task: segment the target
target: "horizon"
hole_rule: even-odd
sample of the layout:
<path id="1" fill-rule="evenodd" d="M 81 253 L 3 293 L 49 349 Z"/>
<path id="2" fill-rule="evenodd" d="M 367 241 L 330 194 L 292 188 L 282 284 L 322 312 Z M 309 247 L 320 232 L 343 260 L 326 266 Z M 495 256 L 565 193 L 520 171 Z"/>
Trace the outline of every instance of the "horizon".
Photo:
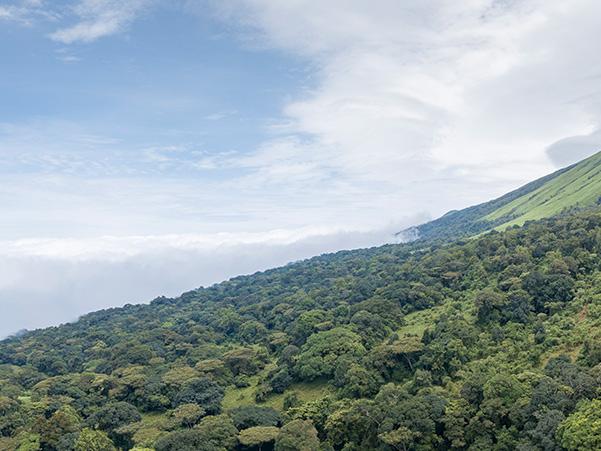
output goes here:
<path id="1" fill-rule="evenodd" d="M 1 231 L 0 336 L 71 321 L 88 312 L 167 296 L 329 252 L 380 245 L 392 240 L 395 231 L 489 200 L 601 151 L 601 64 L 597 58 L 601 29 L 601 4 L 588 0 L 570 4 L 529 0 L 518 2 L 479 1 L 383 2 L 368 8 L 364 2 L 275 2 L 243 0 L 136 0 L 125 4 L 111 0 L 10 0 L 0 5 L 0 51 L 6 66 L 0 79 L 0 192 L 5 210 Z"/>

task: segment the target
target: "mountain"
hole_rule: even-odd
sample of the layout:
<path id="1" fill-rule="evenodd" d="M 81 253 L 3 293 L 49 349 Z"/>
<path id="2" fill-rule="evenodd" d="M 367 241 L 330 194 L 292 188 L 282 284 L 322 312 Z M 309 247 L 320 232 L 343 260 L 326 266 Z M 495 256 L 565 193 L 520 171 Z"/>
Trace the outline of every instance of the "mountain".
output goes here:
<path id="1" fill-rule="evenodd" d="M 96 451 L 135 450 L 177 451 L 272 450 L 280 451 L 437 450 L 594 450 L 601 444 L 601 209 L 591 207 L 458 241 L 422 241 L 326 255 L 185 293 L 178 298 L 159 298 L 146 305 L 132 305 L 90 313 L 73 323 L 26 333 L 0 342 L 0 450 Z M 486 217 L 512 204 L 513 221 L 559 199 L 559 192 L 544 204 L 539 197 L 552 186 L 585 199 L 584 190 L 574 191 L 570 180 L 592 179 L 598 159 L 586 172 L 580 164 L 538 182 L 485 212 Z M 532 211 L 519 201 L 527 190 Z"/>
<path id="2" fill-rule="evenodd" d="M 528 184 L 497 199 L 458 211 L 452 211 L 438 219 L 403 231 L 396 235 L 410 239 L 444 239 L 475 235 L 494 229 L 503 229 L 513 225 L 522 225 L 527 221 L 540 219 L 553 216 L 570 209 L 590 207 L 601 203 L 601 151 L 585 160 Z"/>

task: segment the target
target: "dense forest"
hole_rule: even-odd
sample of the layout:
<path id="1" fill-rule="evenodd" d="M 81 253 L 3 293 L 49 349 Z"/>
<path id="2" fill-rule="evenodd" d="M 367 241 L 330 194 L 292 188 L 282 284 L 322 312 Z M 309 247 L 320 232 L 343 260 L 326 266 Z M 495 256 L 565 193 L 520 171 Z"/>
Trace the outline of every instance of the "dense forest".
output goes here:
<path id="1" fill-rule="evenodd" d="M 74 323 L 29 333 L 0 342 L 0 449 L 101 451 L 114 449 L 205 451 L 228 450 L 400 450 L 601 450 L 601 211 L 596 209 L 559 216 L 453 243 L 424 241 L 328 255 L 185 293 L 177 299 L 159 298 L 147 305 L 131 305 L 89 314 Z"/>

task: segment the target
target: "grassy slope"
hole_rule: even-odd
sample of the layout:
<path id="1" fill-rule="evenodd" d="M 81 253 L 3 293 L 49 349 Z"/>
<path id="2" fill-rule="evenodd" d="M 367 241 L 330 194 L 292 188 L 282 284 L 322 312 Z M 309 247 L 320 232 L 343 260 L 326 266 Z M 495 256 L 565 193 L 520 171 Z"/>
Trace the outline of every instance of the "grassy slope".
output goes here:
<path id="1" fill-rule="evenodd" d="M 577 164 L 561 170 L 530 183 L 495 200 L 457 211 L 450 212 L 440 218 L 399 234 L 409 236 L 414 235 L 416 230 L 420 239 L 452 239 L 464 236 L 474 236 L 493 229 L 503 229 L 512 225 L 521 225 L 527 221 L 541 219 L 558 214 L 567 208 L 592 206 L 597 203 L 601 197 L 601 151 L 595 155 Z"/>
<path id="2" fill-rule="evenodd" d="M 492 222 L 502 218 L 512 217 L 512 220 L 502 225 L 504 227 L 511 225 L 521 225 L 526 221 L 540 219 L 558 214 L 567 208 L 576 207 L 584 207 L 595 205 L 601 197 L 601 152 L 575 166 L 568 171 L 551 180 L 530 194 L 521 197 L 509 203 L 482 219 Z"/>

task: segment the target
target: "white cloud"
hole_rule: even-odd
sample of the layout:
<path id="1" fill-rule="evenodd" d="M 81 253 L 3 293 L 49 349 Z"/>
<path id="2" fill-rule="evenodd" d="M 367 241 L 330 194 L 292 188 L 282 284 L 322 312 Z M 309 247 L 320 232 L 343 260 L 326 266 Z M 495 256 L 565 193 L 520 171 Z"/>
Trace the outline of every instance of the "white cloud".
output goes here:
<path id="1" fill-rule="evenodd" d="M 56 15 L 46 7 L 44 0 L 9 0 L 4 5 L 0 5 L 0 20 L 11 21 L 17 22 L 26 25 L 31 25 L 36 19 L 41 18 L 48 20 L 56 19 Z"/>
<path id="2" fill-rule="evenodd" d="M 559 166 L 566 166 L 575 163 L 601 151 L 601 130 L 597 130 L 589 134 L 564 138 L 548 147 L 547 153 L 551 159 Z"/>
<path id="3" fill-rule="evenodd" d="M 222 19 L 242 26 L 247 45 L 279 48 L 304 57 L 316 70 L 315 86 L 285 106 L 281 136 L 265 144 L 256 158 L 262 158 L 261 173 L 284 178 L 334 172 L 340 180 L 381 186 L 380 195 L 405 194 L 400 206 L 411 208 L 415 204 L 408 199 L 415 196 L 437 213 L 490 197 L 553 170 L 545 148 L 562 138 L 589 133 L 601 124 L 601 64 L 597 56 L 601 34 L 601 4 L 594 0 L 579 0 L 571 2 L 529 0 L 515 1 L 483 0 L 382 1 L 370 4 L 359 0 L 321 1 L 315 0 L 276 2 L 265 0 L 232 0 L 215 2 Z M 456 192 L 444 187 L 454 184 Z"/>
<path id="4" fill-rule="evenodd" d="M 103 37 L 115 34 L 124 31 L 138 16 L 141 12 L 151 4 L 152 0 L 82 0 L 74 7 L 73 11 L 77 18 L 78 22 L 71 26 L 57 30 L 49 36 L 54 40 L 66 44 L 71 44 L 77 42 L 91 42 Z"/>
<path id="5" fill-rule="evenodd" d="M 291 230 L 278 230 L 262 233 L 112 237 L 86 239 L 33 239 L 0 242 L 0 309 L 11 315 L 0 315 L 0 337 L 13 333 L 20 329 L 41 327 L 73 320 L 89 311 L 131 303 L 147 302 L 160 295 L 174 296 L 200 285 L 209 285 L 237 275 L 251 273 L 322 253 L 336 250 L 377 245 L 389 241 L 401 223 L 375 231 L 347 230 L 323 228 L 310 228 Z"/>

